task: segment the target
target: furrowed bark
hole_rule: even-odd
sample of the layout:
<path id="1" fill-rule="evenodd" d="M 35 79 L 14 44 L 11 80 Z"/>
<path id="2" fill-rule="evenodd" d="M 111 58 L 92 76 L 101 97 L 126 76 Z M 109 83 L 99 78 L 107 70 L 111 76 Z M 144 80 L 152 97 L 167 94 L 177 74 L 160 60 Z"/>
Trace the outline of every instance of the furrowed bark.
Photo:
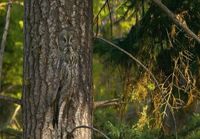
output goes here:
<path id="1" fill-rule="evenodd" d="M 92 32 L 92 0 L 45 0 L 41 1 L 37 0 L 25 0 L 25 44 L 24 53 L 23 102 L 23 117 L 24 129 L 23 138 L 28 139 L 91 139 L 91 130 L 83 128 L 70 134 L 73 129 L 81 125 L 92 126 L 92 96 L 91 92 L 92 84 L 91 56 L 92 52 L 91 48 Z"/>

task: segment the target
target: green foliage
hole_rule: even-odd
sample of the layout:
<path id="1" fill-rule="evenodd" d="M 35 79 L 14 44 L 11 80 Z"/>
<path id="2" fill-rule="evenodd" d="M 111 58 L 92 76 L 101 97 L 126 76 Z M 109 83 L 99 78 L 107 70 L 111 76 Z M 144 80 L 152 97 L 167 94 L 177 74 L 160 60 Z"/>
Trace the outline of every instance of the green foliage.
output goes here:
<path id="1" fill-rule="evenodd" d="M 115 97 L 119 97 L 120 92 L 121 94 L 122 89 L 120 77 L 118 76 L 119 72 L 117 68 L 112 69 L 105 67 L 105 65 L 101 62 L 101 58 L 98 56 L 94 55 L 93 60 L 93 78 L 94 90 L 94 94 L 95 100 L 104 100 L 113 98 L 113 96 Z"/>
<path id="2" fill-rule="evenodd" d="M 160 135 L 160 133 L 158 129 L 151 129 L 146 126 L 141 130 L 136 127 L 126 124 L 122 123 L 107 121 L 106 121 L 103 128 L 104 129 L 104 133 L 112 139 L 154 139 L 159 137 Z"/>
<path id="3" fill-rule="evenodd" d="M 11 13 L 10 24 L 9 28 L 8 33 L 5 50 L 4 54 L 3 61 L 2 84 L 2 89 L 1 91 L 3 95 L 11 96 L 17 98 L 21 98 L 22 86 L 22 79 L 23 55 L 22 57 L 23 49 L 23 5 L 20 3 L 13 3 L 11 9 Z M 22 138 L 21 137 L 21 133 L 20 129 L 23 127 L 16 128 L 15 124 L 11 122 L 14 118 L 21 126 L 21 117 L 13 117 L 13 115 L 17 107 L 13 104 L 7 103 L 9 102 L 0 101 L 0 132 L 3 138 L 16 139 Z M 0 42 L 2 37 L 2 36 L 4 29 L 5 24 L 6 8 L 6 1 L 1 3 L 0 4 Z M 18 2 L 22 2 L 21 0 Z"/>
<path id="4" fill-rule="evenodd" d="M 194 113 L 194 115 L 189 119 L 184 127 L 180 132 L 180 134 L 179 132 L 180 136 L 185 138 L 186 139 L 198 139 L 200 136 L 200 114 L 198 113 Z"/>
<path id="5" fill-rule="evenodd" d="M 23 28 L 22 24 L 23 18 L 23 6 L 19 4 L 13 4 L 11 11 L 10 27 L 9 28 L 6 46 L 4 55 L 2 79 L 2 87 L 3 89 L 8 87 L 11 86 L 15 86 L 15 88 L 13 91 L 7 92 L 11 95 L 13 95 L 19 98 L 21 95 L 22 75 L 22 65 L 23 59 L 22 55 L 23 51 Z M 3 31 L 4 26 L 4 22 L 3 22 L 0 30 Z M 0 18 L 4 19 L 0 21 L 5 21 L 5 15 Z"/>
<path id="6" fill-rule="evenodd" d="M 192 132 L 190 135 L 185 138 L 186 139 L 199 139 L 200 135 L 200 131 L 195 131 L 197 132 Z"/>
<path id="7" fill-rule="evenodd" d="M 22 139 L 22 132 L 14 129 L 12 128 L 7 128 L 2 130 L 1 131 L 1 135 L 0 139 L 17 139 Z M 4 134 L 8 134 L 5 136 L 5 138 L 4 137 L 3 133 Z"/>
<path id="8" fill-rule="evenodd" d="M 108 135 L 109 137 L 113 139 L 115 138 L 116 139 L 124 138 L 128 139 L 137 138 L 137 131 L 136 131 L 132 128 L 131 127 L 124 124 L 114 124 L 109 121 L 106 123 L 106 128 L 108 132 L 109 130 Z"/>

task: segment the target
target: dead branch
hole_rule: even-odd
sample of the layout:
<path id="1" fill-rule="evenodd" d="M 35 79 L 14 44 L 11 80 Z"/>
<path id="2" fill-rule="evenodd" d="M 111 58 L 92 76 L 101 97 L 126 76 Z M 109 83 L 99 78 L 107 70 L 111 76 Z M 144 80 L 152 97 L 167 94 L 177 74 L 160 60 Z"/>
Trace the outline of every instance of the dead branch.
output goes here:
<path id="1" fill-rule="evenodd" d="M 105 2 L 102 6 L 99 11 L 95 17 L 93 21 L 94 21 L 94 23 L 97 21 L 100 14 L 103 9 L 104 9 L 108 2 L 108 0 L 105 0 Z"/>
<path id="2" fill-rule="evenodd" d="M 125 20 L 125 19 L 129 12 L 131 8 L 129 6 L 128 8 L 123 15 L 124 16 L 121 16 L 118 20 L 114 22 L 114 25 L 118 25 L 121 21 Z"/>
<path id="3" fill-rule="evenodd" d="M 109 44 L 111 44 L 109 45 L 116 48 L 127 55 L 138 64 L 144 69 L 148 72 L 153 79 L 153 81 L 160 91 L 161 89 L 157 80 L 153 73 L 140 61 L 130 53 L 118 46 L 110 41 L 107 40 L 103 38 L 97 36 L 96 38 L 101 40 Z"/>
<path id="4" fill-rule="evenodd" d="M 0 91 L 1 96 L 2 95 L 6 94 L 6 92 L 11 92 L 20 87 L 21 89 L 21 85 L 9 85 L 9 86 L 5 88 L 1 88 L 3 89 Z"/>
<path id="5" fill-rule="evenodd" d="M 192 31 L 187 27 L 188 26 L 184 24 L 177 19 L 173 12 L 172 12 L 159 0 L 152 0 L 162 11 L 166 13 L 166 14 L 173 22 L 184 30 L 188 35 L 194 39 L 199 43 L 200 43 L 200 38 Z"/>
<path id="6" fill-rule="evenodd" d="M 118 106 L 120 104 L 120 100 L 118 99 L 110 99 L 112 100 L 108 100 L 98 101 L 94 102 L 94 109 L 100 108 L 104 108 L 114 106 Z"/>
<path id="7" fill-rule="evenodd" d="M 18 99 L 7 96 L 0 95 L 0 100 L 2 100 L 6 101 L 10 103 L 14 103 L 20 105 L 22 104 L 20 99 Z"/>

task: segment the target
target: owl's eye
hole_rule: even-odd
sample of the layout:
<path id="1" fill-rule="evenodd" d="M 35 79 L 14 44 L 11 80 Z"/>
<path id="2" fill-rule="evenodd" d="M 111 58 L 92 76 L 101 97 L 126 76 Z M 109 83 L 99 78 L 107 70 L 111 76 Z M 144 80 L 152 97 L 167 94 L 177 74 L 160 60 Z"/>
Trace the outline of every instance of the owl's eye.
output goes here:
<path id="1" fill-rule="evenodd" d="M 65 45 L 67 43 L 67 39 L 64 37 L 63 36 L 62 41 Z"/>
<path id="2" fill-rule="evenodd" d="M 69 38 L 69 44 L 72 44 L 73 38 L 71 35 Z"/>

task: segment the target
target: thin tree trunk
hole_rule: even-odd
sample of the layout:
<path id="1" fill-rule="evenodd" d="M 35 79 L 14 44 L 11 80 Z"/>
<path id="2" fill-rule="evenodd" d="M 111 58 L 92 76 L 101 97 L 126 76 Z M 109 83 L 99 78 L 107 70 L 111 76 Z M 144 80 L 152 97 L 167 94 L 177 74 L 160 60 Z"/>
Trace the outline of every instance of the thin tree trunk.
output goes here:
<path id="1" fill-rule="evenodd" d="M 8 31 L 10 22 L 11 8 L 11 0 L 8 0 L 8 4 L 7 9 L 6 19 L 4 31 L 2 37 L 1 45 L 0 50 L 0 89 L 1 91 L 1 87 L 2 73 L 3 59 L 4 50 L 6 45 Z"/>
<path id="2" fill-rule="evenodd" d="M 92 126 L 92 96 L 91 92 L 92 88 L 91 69 L 91 61 L 92 19 L 92 0 L 42 0 L 25 0 L 25 38 L 24 61 L 23 96 L 22 101 L 23 109 L 24 139 L 91 139 L 91 129 L 82 128 L 78 129 L 72 133 L 73 129 L 81 125 Z"/>

